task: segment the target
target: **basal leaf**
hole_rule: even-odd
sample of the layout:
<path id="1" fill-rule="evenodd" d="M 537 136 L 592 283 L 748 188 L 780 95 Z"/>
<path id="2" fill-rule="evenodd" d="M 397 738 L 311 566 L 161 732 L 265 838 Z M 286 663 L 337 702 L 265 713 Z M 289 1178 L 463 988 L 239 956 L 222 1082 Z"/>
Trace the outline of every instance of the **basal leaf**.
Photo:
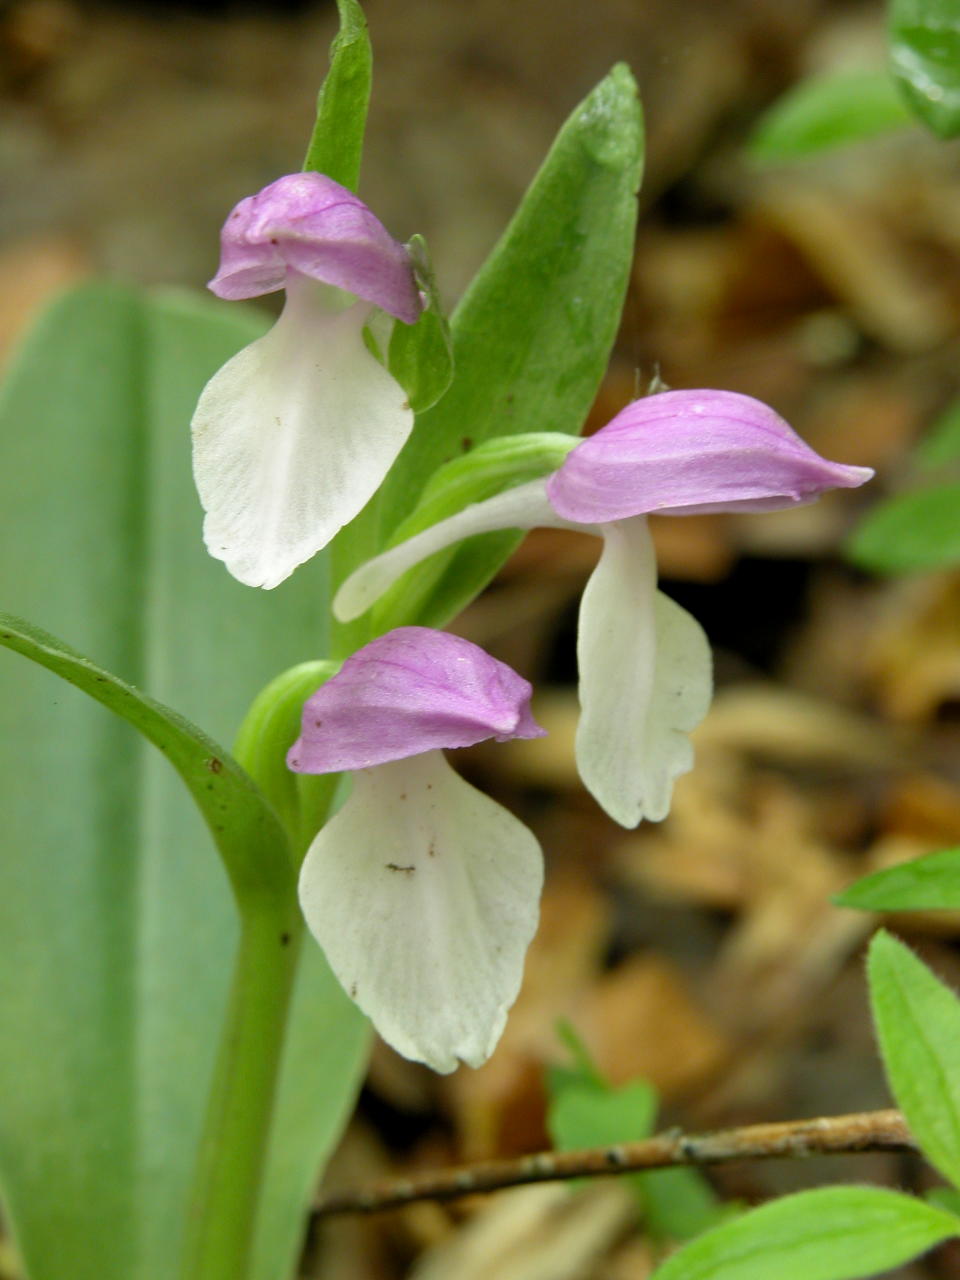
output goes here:
<path id="1" fill-rule="evenodd" d="M 277 817 L 253 782 L 223 748 L 175 711 L 82 656 L 51 635 L 12 615 L 0 613 L 0 644 L 51 671 L 115 713 L 157 747 L 177 771 L 199 809 L 233 883 L 242 891 L 280 896 L 292 887 L 295 871 L 293 853 Z M 55 711 L 51 730 L 56 733 Z"/>
<path id="2" fill-rule="evenodd" d="M 205 827 L 175 773 L 130 728 L 50 673 L 0 652 L 0 810 L 4 813 L 0 895 L 0 1179 L 7 1213 L 33 1280 L 169 1280 L 177 1274 L 179 1242 L 235 945 L 236 921 L 228 885 Z M 319 560 L 271 594 L 244 589 L 205 553 L 200 538 L 201 515 L 191 482 L 188 423 L 204 380 L 266 325 L 256 312 L 187 295 L 145 295 L 119 285 L 89 284 L 64 296 L 39 321 L 11 366 L 0 396 L 0 496 L 6 531 L 0 546 L 0 607 L 31 618 L 224 741 L 231 740 L 250 701 L 276 672 L 323 653 L 325 576 Z M 350 1101 L 365 1050 L 366 1025 L 307 943 L 308 961 L 298 976 L 297 1013 L 286 1055 L 256 1280 L 274 1280 L 291 1270 L 316 1172 Z"/>

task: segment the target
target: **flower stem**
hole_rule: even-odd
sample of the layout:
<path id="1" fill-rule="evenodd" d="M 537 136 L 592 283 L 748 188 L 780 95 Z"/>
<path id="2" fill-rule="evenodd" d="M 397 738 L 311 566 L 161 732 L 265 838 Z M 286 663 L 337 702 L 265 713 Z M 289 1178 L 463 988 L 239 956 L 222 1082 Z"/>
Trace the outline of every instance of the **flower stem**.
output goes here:
<path id="1" fill-rule="evenodd" d="M 257 1215 L 292 988 L 303 930 L 294 893 L 246 904 L 242 909 L 241 932 L 225 1023 L 212 1084 L 196 1171 L 181 1274 L 183 1280 L 244 1280 L 249 1274 Z"/>

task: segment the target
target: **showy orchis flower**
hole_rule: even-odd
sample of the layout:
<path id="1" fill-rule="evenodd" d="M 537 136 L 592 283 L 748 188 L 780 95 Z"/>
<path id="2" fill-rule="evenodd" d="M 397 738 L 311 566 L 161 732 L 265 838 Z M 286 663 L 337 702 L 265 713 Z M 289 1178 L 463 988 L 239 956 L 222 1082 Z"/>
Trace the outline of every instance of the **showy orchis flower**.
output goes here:
<path id="1" fill-rule="evenodd" d="M 251 586 L 274 587 L 331 540 L 375 492 L 410 433 L 414 418 L 401 387 L 366 349 L 362 330 L 376 307 L 408 325 L 416 321 L 422 307 L 408 253 L 353 193 L 321 174 L 303 173 L 283 177 L 237 205 L 223 226 L 220 268 L 208 287 L 223 299 L 244 299 L 286 289 L 285 309 L 271 330 L 230 360 L 207 384 L 193 417 L 194 475 L 205 513 L 204 538 L 208 549 L 239 580 Z"/>
<path id="2" fill-rule="evenodd" d="M 602 556 L 582 596 L 578 637 L 580 717 L 576 739 L 577 766 L 583 782 L 610 816 L 626 827 L 667 816 L 674 780 L 693 765 L 688 734 L 706 714 L 713 688 L 709 647 L 700 627 L 688 613 L 656 590 L 656 567 L 647 514 L 679 515 L 724 511 L 770 511 L 812 502 L 830 488 L 859 486 L 872 476 L 870 469 L 829 462 L 812 451 L 772 409 L 750 397 L 718 390 L 667 391 L 633 402 L 601 430 L 575 447 L 554 475 L 524 484 L 469 507 L 370 561 L 345 582 L 333 606 L 344 621 L 362 614 L 405 570 L 439 550 L 471 535 L 503 529 L 543 526 L 586 530 L 603 537 Z"/>
<path id="3" fill-rule="evenodd" d="M 536 928 L 543 874 L 541 850 L 532 834 L 511 814 L 461 779 L 447 763 L 442 749 L 544 734 L 529 712 L 530 685 L 508 667 L 463 638 L 419 627 L 402 627 L 375 640 L 354 654 L 305 704 L 301 736 L 287 755 L 290 769 L 305 773 L 352 772 L 350 798 L 313 841 L 300 872 L 300 899 L 305 918 L 342 986 L 396 1050 L 441 1072 L 453 1071 L 458 1059 L 477 1067 L 492 1053 L 520 987 L 525 953 Z"/>

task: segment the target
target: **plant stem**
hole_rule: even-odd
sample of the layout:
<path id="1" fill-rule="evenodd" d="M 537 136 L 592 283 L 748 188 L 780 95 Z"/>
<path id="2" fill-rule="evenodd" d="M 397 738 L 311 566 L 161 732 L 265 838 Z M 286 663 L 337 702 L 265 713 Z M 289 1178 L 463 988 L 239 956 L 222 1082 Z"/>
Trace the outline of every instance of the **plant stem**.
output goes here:
<path id="1" fill-rule="evenodd" d="M 248 1275 L 278 1077 L 302 929 L 295 893 L 243 905 L 241 931 L 223 1034 L 214 1073 L 196 1171 L 181 1274 L 184 1280 L 244 1280 Z"/>

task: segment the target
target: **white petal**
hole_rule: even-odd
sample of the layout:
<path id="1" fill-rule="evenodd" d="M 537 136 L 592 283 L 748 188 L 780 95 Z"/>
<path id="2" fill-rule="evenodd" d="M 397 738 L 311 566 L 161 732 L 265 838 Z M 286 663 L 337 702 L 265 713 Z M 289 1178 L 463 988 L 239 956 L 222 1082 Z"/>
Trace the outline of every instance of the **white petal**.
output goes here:
<path id="1" fill-rule="evenodd" d="M 350 621 L 364 612 L 405 572 L 431 555 L 473 535 L 508 529 L 530 529 L 537 527 L 581 528 L 556 515 L 546 498 L 544 477 L 514 487 L 481 502 L 471 504 L 455 515 L 439 522 L 369 561 L 344 581 L 333 602 L 334 615 L 342 622 Z"/>
<path id="2" fill-rule="evenodd" d="M 578 640 L 581 714 L 576 739 L 577 766 L 584 783 L 604 809 L 621 825 L 634 828 L 643 818 L 659 821 L 668 813 L 674 779 L 691 768 L 694 754 L 687 735 L 707 713 L 712 691 L 712 666 L 709 646 L 701 627 L 687 612 L 657 591 L 654 552 L 644 517 L 639 517 L 604 526 L 604 550 L 581 601 Z"/>
<path id="3" fill-rule="evenodd" d="M 230 573 L 249 586 L 274 587 L 328 543 L 341 527 L 353 518 L 377 489 L 412 429 L 413 417 L 402 389 L 362 344 L 362 327 L 370 308 L 365 302 L 337 312 L 324 305 L 320 291 L 303 282 L 288 289 L 286 306 L 274 328 L 230 360 L 205 386 L 193 419 L 195 480 L 205 512 L 204 538 L 210 554 L 225 561 Z"/>
<path id="4" fill-rule="evenodd" d="M 352 795 L 312 843 L 301 872 L 300 899 L 306 921 L 345 990 L 398 1052 L 444 1073 L 455 1069 L 458 1059 L 477 1067 L 493 1052 L 520 986 L 525 952 L 536 929 L 543 872 L 540 848 L 532 834 L 507 811 L 459 778 L 438 750 L 354 773 Z"/>

